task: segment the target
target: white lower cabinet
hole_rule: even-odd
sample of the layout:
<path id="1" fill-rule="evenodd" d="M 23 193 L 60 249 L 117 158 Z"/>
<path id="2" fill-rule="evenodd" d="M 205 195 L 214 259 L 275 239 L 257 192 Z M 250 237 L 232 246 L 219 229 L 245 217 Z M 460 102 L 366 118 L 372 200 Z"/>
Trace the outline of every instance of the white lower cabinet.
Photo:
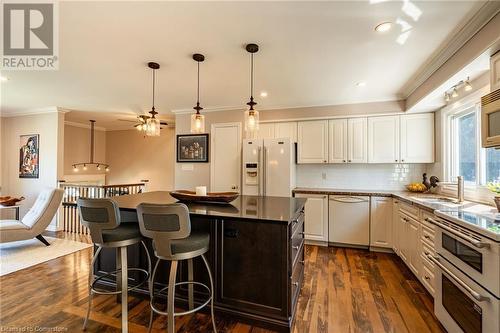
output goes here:
<path id="1" fill-rule="evenodd" d="M 393 204 L 392 209 L 393 207 L 392 218 L 392 248 L 395 253 L 399 255 L 400 247 L 400 240 L 398 228 L 399 226 L 399 200 L 395 198 L 393 198 Z"/>
<path id="2" fill-rule="evenodd" d="M 321 243 L 325 243 L 322 245 L 327 245 L 328 241 L 328 195 L 312 194 L 296 194 L 295 196 L 299 198 L 307 198 L 305 206 L 304 238 L 307 240 Z"/>
<path id="3" fill-rule="evenodd" d="M 392 248 L 392 224 L 393 219 L 392 198 L 390 197 L 380 197 L 372 196 L 371 199 L 370 228 L 370 247 Z"/>
<path id="4" fill-rule="evenodd" d="M 420 241 L 421 225 L 418 221 L 410 217 L 407 222 L 407 229 L 406 229 L 408 236 L 407 240 L 409 249 L 408 252 L 408 258 L 407 263 L 409 267 L 414 273 L 417 277 L 420 276 L 421 266 L 421 258 Z"/>

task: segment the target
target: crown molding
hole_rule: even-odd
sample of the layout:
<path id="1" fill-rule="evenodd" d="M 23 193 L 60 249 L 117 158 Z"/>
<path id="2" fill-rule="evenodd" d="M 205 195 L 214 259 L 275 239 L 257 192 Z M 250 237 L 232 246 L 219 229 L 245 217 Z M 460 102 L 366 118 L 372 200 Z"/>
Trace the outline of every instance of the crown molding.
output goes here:
<path id="1" fill-rule="evenodd" d="M 45 114 L 54 113 L 66 113 L 67 111 L 60 109 L 56 107 L 46 107 L 44 108 L 39 108 L 18 112 L 8 112 L 2 111 L 1 116 L 2 117 L 15 117 L 28 116 Z"/>
<path id="2" fill-rule="evenodd" d="M 91 128 L 89 124 L 85 124 L 76 122 L 68 121 L 64 121 L 64 124 L 69 126 L 81 128 L 89 129 Z M 95 126 L 94 129 L 100 131 L 107 131 L 107 129 L 103 127 Z"/>
<path id="3" fill-rule="evenodd" d="M 430 59 L 425 62 L 423 66 L 418 70 L 402 88 L 402 95 L 405 99 L 410 95 L 421 85 L 460 49 L 493 18 L 500 13 L 500 1 L 487 1 L 476 11 L 462 27 L 454 31 L 453 35 L 446 42 L 442 44 L 438 51 L 433 54 Z"/>

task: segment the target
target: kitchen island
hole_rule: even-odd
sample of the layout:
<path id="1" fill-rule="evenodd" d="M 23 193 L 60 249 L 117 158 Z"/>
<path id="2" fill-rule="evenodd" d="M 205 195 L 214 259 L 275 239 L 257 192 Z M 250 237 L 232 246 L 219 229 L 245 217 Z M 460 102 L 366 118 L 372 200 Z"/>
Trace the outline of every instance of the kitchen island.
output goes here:
<path id="1" fill-rule="evenodd" d="M 306 199 L 279 197 L 241 196 L 229 204 L 188 204 L 193 232 L 202 231 L 210 234 L 210 248 L 206 256 L 210 264 L 214 280 L 214 301 L 216 314 L 228 315 L 244 322 L 282 332 L 290 332 L 294 318 L 297 300 L 304 274 L 304 206 Z M 167 204 L 177 202 L 168 192 L 158 191 L 120 196 L 112 198 L 118 203 L 122 217 L 122 223 L 137 223 L 136 206 L 142 202 Z M 95 272 L 98 276 L 115 269 L 115 251 L 104 248 L 96 264 Z M 147 268 L 147 261 L 144 249 L 137 245 L 129 247 L 128 254 L 129 267 Z M 168 280 L 169 262 L 162 262 L 159 267 L 155 281 L 155 291 L 165 287 Z M 208 284 L 208 276 L 201 260 L 197 257 L 194 261 L 194 280 Z M 187 287 L 181 286 L 176 290 L 176 306 L 187 306 Z M 187 281 L 187 262 L 179 262 L 178 281 Z M 195 288 L 195 303 L 202 303 L 207 297 L 206 291 Z M 148 295 L 147 284 L 135 291 L 144 296 Z M 109 288 L 115 288 L 114 281 L 103 279 L 103 285 Z M 147 240 L 146 244 L 155 263 L 151 241 Z M 141 276 L 131 275 L 131 280 L 139 280 Z"/>

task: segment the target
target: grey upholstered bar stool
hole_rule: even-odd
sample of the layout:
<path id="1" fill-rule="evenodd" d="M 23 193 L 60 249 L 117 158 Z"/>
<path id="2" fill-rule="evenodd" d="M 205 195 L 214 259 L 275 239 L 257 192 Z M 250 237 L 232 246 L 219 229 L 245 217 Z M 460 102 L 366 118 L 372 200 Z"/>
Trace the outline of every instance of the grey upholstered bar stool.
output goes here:
<path id="1" fill-rule="evenodd" d="M 143 236 L 153 239 L 153 246 L 157 260 L 149 283 L 151 299 L 151 314 L 149 326 L 149 331 L 151 331 L 154 313 L 168 316 L 168 333 L 175 333 L 174 317 L 193 313 L 201 309 L 210 302 L 212 321 L 214 332 L 216 331 L 213 303 L 213 280 L 210 268 L 204 254 L 209 251 L 209 234 L 191 233 L 191 224 L 188 209 L 186 205 L 179 203 L 165 205 L 142 203 L 137 208 L 140 230 Z M 171 262 L 168 286 L 160 290 L 159 294 L 167 289 L 167 312 L 162 311 L 155 307 L 154 280 L 160 260 L 167 260 Z M 210 288 L 202 283 L 193 281 L 193 259 L 199 255 L 202 259 L 208 271 L 210 283 Z M 175 295 L 175 286 L 188 284 L 188 299 L 189 311 L 176 313 L 174 305 Z M 193 285 L 203 286 L 209 293 L 209 298 L 198 307 L 194 309 Z M 182 282 L 176 282 L 177 267 L 180 260 L 188 260 L 188 281 Z"/>
<path id="2" fill-rule="evenodd" d="M 128 291 L 135 289 L 145 283 L 151 275 L 151 259 L 147 248 L 144 243 L 137 223 L 121 223 L 120 213 L 117 205 L 112 199 L 93 199 L 79 198 L 77 201 L 81 224 L 85 226 L 89 229 L 92 241 L 98 248 L 94 255 L 90 266 L 89 279 L 89 294 L 88 309 L 83 328 L 85 330 L 90 314 L 92 298 L 93 294 L 121 295 L 122 321 L 122 332 L 128 332 Z M 93 271 L 95 262 L 103 248 L 116 248 L 117 252 L 116 259 L 116 270 L 94 279 Z M 129 268 L 127 262 L 127 247 L 140 242 L 144 246 L 148 261 L 148 270 L 137 268 Z M 95 285 L 101 279 L 116 274 L 117 291 L 109 291 L 97 289 Z M 137 271 L 145 274 L 145 278 L 134 286 L 128 287 L 128 271 Z"/>

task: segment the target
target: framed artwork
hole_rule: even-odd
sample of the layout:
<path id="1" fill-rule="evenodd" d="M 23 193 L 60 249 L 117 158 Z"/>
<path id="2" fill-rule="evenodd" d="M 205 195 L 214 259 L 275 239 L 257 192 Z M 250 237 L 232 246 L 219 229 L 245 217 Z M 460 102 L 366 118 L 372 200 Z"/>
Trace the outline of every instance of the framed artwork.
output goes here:
<path id="1" fill-rule="evenodd" d="M 209 154 L 209 145 L 208 134 L 191 134 L 187 135 L 177 135 L 177 163 L 207 163 Z"/>
<path id="2" fill-rule="evenodd" d="M 19 166 L 19 178 L 39 178 L 39 134 L 34 134 L 32 135 L 20 135 L 20 142 L 19 151 L 20 155 Z"/>

